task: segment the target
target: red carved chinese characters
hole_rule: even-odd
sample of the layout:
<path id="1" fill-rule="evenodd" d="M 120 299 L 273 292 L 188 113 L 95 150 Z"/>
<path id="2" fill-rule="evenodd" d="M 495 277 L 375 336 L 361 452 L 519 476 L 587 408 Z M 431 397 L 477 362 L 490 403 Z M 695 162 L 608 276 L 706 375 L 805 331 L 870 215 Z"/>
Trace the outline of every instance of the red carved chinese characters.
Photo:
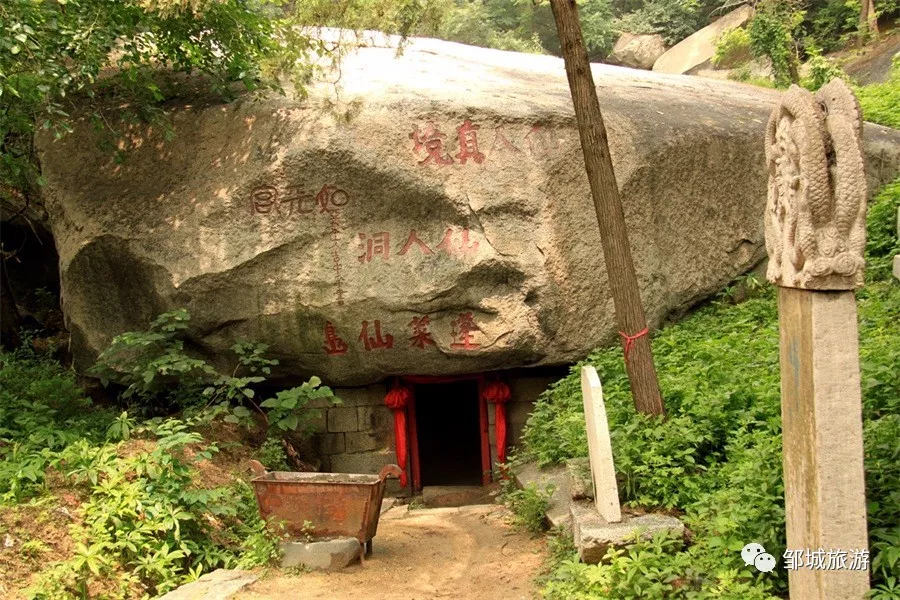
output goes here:
<path id="1" fill-rule="evenodd" d="M 367 351 L 380 348 L 387 348 L 389 349 L 393 347 L 393 336 L 389 334 L 385 334 L 382 338 L 380 321 L 376 319 L 373 324 L 374 327 L 375 337 L 369 337 L 369 322 L 364 320 L 362 323 L 362 327 L 360 335 L 358 339 L 364 343 L 365 349 Z"/>
<path id="2" fill-rule="evenodd" d="M 472 350 L 479 348 L 480 344 L 473 343 L 473 332 L 480 329 L 476 326 L 472 312 L 460 313 L 457 319 L 451 322 L 451 330 L 454 341 L 450 346 L 455 349 Z"/>
<path id="3" fill-rule="evenodd" d="M 470 157 L 478 164 L 482 164 L 486 156 L 478 150 L 477 141 L 477 131 L 481 126 L 471 124 L 470 120 L 466 119 L 461 126 L 457 128 L 460 150 L 456 157 L 460 162 L 460 164 L 465 164 Z"/>
<path id="4" fill-rule="evenodd" d="M 458 239 L 454 234 L 452 229 L 448 227 L 442 240 L 437 248 L 443 250 L 449 254 L 474 254 L 477 250 L 479 246 L 478 241 L 469 241 L 469 229 L 463 228 Z"/>
<path id="5" fill-rule="evenodd" d="M 380 256 L 384 262 L 389 261 L 390 249 L 390 237 L 388 232 L 380 232 L 368 237 L 363 233 L 359 233 L 359 248 L 362 253 L 357 258 L 360 263 L 364 263 L 371 262 L 374 257 Z"/>
<path id="6" fill-rule="evenodd" d="M 427 330 L 430 324 L 430 319 L 428 315 L 421 317 L 414 317 L 409 325 L 413 330 L 413 335 L 409 338 L 411 347 L 417 347 L 423 350 L 426 345 L 436 345 L 431 333 Z"/>
<path id="7" fill-rule="evenodd" d="M 327 355 L 337 355 L 346 354 L 348 347 L 344 340 L 337 335 L 334 325 L 330 321 L 326 321 L 325 328 L 325 343 L 324 348 Z"/>
<path id="8" fill-rule="evenodd" d="M 419 161 L 418 165 L 426 165 L 430 160 L 434 164 L 441 165 L 452 164 L 453 160 L 444 150 L 443 145 L 446 135 L 441 132 L 435 127 L 431 122 L 424 130 L 420 131 L 418 125 L 413 132 L 408 135 L 414 142 L 413 152 L 418 152 L 424 149 L 427 154 L 423 160 Z"/>
<path id="9" fill-rule="evenodd" d="M 416 230 L 411 230 L 408 239 L 402 248 L 397 254 L 401 256 L 405 255 L 414 244 L 426 255 L 433 254 L 433 252 L 418 236 Z"/>

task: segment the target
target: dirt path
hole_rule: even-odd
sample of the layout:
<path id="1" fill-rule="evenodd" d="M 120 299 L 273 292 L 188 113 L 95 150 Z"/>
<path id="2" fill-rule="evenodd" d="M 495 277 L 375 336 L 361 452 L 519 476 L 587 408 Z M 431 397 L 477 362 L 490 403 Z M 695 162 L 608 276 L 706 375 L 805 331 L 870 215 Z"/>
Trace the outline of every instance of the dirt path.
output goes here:
<path id="1" fill-rule="evenodd" d="M 456 600 L 511 600 L 530 599 L 536 596 L 535 576 L 541 565 L 544 555 L 543 543 L 511 529 L 506 523 L 508 512 L 501 506 L 487 505 L 469 507 L 407 511 L 406 505 L 392 508 L 381 517 L 372 555 L 362 565 L 356 564 L 343 571 L 332 573 L 304 573 L 297 575 L 276 574 L 255 584 L 237 596 L 238 600 L 305 599 L 397 599 L 410 600 L 448 598 Z"/>

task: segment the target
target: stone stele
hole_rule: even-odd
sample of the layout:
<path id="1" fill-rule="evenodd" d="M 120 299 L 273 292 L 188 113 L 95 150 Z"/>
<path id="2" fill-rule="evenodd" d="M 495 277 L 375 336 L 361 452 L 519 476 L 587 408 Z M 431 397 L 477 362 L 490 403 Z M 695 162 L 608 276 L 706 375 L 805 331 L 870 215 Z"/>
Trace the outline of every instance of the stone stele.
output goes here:
<path id="1" fill-rule="evenodd" d="M 598 513 L 607 523 L 615 523 L 622 520 L 608 424 L 601 383 L 595 368 L 591 366 L 584 366 L 581 372 L 581 381 L 590 464 L 594 488 L 594 502 Z"/>
<path id="2" fill-rule="evenodd" d="M 853 93 L 841 79 L 834 79 L 814 95 L 798 86 L 791 86 L 771 115 L 766 132 L 766 157 L 769 176 L 767 209 L 765 213 L 766 243 L 769 255 L 767 278 L 778 286 L 824 290 L 848 290 L 863 285 L 866 199 L 867 192 L 864 158 L 861 141 L 863 123 L 860 107 Z"/>
<path id="3" fill-rule="evenodd" d="M 86 368 L 117 333 L 144 329 L 157 314 L 183 306 L 191 312 L 188 346 L 226 369 L 235 365 L 230 348 L 239 339 L 263 341 L 280 363 L 272 375 L 295 378 L 316 374 L 331 385 L 362 385 L 399 374 L 450 375 L 516 367 L 573 363 L 602 343 L 615 340 L 616 326 L 597 226 L 562 59 L 412 39 L 401 54 L 377 43 L 345 56 L 338 73 L 310 87 L 308 97 L 274 96 L 222 103 L 201 94 L 172 103 L 173 141 L 157 128 L 135 125 L 125 143 L 130 150 L 120 165 L 101 147 L 87 122 L 57 143 L 42 135 L 37 143 L 44 177 L 43 202 L 58 251 L 63 305 L 77 367 Z M 764 258 L 765 159 L 761 142 L 767 117 L 779 95 L 771 90 L 602 65 L 593 65 L 642 296 L 651 328 L 716 292 Z M 872 169 L 873 182 L 892 178 L 900 166 L 900 132 L 867 125 L 867 151 L 879 160 Z"/>

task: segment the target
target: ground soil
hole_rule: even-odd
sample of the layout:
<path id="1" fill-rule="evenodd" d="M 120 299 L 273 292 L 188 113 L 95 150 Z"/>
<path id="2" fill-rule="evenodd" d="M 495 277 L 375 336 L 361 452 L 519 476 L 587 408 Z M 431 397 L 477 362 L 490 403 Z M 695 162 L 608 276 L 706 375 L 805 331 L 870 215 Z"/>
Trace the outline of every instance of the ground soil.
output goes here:
<path id="1" fill-rule="evenodd" d="M 71 556 L 74 544 L 69 534 L 70 525 L 81 520 L 79 501 L 75 494 L 67 493 L 48 497 L 34 503 L 11 507 L 0 506 L 0 599 L 7 600 L 21 597 L 21 591 L 33 582 L 33 576 L 48 564 L 67 559 Z"/>
<path id="2" fill-rule="evenodd" d="M 456 600 L 516 600 L 536 598 L 535 576 L 540 571 L 545 555 L 544 542 L 508 526 L 509 512 L 496 504 L 469 507 L 408 510 L 406 506 L 394 507 L 382 515 L 372 554 L 363 564 L 355 564 L 342 571 L 330 573 L 312 572 L 293 574 L 275 571 L 237 596 L 237 600 L 318 599 L 362 599 L 409 600 L 449 598 Z"/>

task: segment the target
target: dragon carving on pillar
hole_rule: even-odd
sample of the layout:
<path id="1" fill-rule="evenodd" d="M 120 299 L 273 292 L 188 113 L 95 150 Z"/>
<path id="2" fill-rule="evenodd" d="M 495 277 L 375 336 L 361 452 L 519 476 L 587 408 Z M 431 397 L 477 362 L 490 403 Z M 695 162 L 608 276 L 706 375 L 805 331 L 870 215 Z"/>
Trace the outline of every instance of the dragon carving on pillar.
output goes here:
<path id="1" fill-rule="evenodd" d="M 859 287 L 863 282 L 866 201 L 867 193 L 861 138 L 863 122 L 859 103 L 847 85 L 840 79 L 834 79 L 815 94 L 794 85 L 783 96 L 768 121 L 765 139 L 765 150 L 768 173 L 768 197 L 765 218 L 766 245 L 769 256 L 767 278 L 778 286 L 822 290 L 844 290 Z"/>

